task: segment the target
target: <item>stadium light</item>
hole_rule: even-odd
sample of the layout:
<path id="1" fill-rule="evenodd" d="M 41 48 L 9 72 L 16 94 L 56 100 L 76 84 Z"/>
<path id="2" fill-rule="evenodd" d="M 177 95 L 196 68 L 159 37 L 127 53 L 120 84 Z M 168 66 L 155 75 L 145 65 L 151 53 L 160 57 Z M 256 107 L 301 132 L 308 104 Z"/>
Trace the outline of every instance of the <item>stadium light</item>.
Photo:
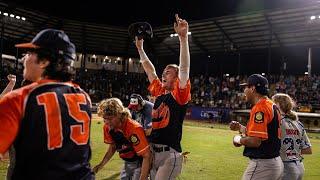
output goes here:
<path id="1" fill-rule="evenodd" d="M 14 14 L 10 14 L 10 17 L 13 18 L 16 16 Z"/>
<path id="2" fill-rule="evenodd" d="M 174 34 L 170 34 L 171 39 L 173 37 L 178 37 L 178 34 L 176 33 Z M 190 35 L 193 33 L 189 32 L 186 34 Z"/>
<path id="3" fill-rule="evenodd" d="M 8 16 L 8 13 L 4 12 L 6 13 L 3 13 L 4 16 Z"/>
<path id="4" fill-rule="evenodd" d="M 308 75 L 308 72 L 306 72 L 303 74 Z"/>
<path id="5" fill-rule="evenodd" d="M 26 21 L 26 18 L 24 17 L 20 18 L 24 21 Z"/>
<path id="6" fill-rule="evenodd" d="M 316 16 L 312 16 L 311 15 L 310 20 L 312 20 L 316 19 Z"/>
<path id="7" fill-rule="evenodd" d="M 228 77 L 231 76 L 229 74 L 225 74 L 227 78 Z"/>
<path id="8" fill-rule="evenodd" d="M 17 18 L 19 21 L 20 17 L 21 16 L 16 16 L 16 20 Z"/>
<path id="9" fill-rule="evenodd" d="M 265 73 L 262 73 L 262 76 L 265 76 Z"/>

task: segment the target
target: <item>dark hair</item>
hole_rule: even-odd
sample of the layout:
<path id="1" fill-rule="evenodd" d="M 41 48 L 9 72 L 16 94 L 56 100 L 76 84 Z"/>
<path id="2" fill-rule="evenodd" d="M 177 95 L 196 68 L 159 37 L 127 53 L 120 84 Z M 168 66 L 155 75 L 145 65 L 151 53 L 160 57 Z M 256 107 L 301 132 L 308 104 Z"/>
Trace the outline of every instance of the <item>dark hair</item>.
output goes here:
<path id="1" fill-rule="evenodd" d="M 269 92 L 268 88 L 263 87 L 255 86 L 256 92 L 262 95 L 267 96 L 268 94 L 268 90 Z"/>
<path id="2" fill-rule="evenodd" d="M 34 51 L 37 55 L 39 60 L 41 61 L 45 59 L 49 60 L 50 64 L 46 67 L 44 73 L 41 75 L 49 77 L 47 78 L 63 81 L 63 82 L 72 80 L 74 77 L 75 73 L 75 69 L 73 66 L 73 60 L 68 57 L 64 56 L 53 50 L 49 49 L 39 48 L 41 49 L 37 49 Z"/>

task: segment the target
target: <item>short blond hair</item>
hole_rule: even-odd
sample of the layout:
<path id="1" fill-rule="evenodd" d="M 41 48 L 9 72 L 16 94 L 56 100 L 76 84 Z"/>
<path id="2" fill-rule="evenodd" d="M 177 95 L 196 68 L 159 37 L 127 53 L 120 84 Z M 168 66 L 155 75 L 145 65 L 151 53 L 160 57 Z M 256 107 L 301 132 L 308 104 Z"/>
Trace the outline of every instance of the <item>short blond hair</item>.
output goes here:
<path id="1" fill-rule="evenodd" d="M 296 106 L 294 100 L 287 94 L 282 93 L 278 93 L 273 96 L 272 97 L 272 101 L 273 99 L 274 103 L 279 104 L 281 111 L 285 113 L 289 118 L 293 120 L 297 120 L 297 116 L 296 112 L 293 111 L 293 108 Z"/>
<path id="2" fill-rule="evenodd" d="M 179 66 L 175 64 L 169 64 L 165 67 L 167 68 L 171 68 L 174 69 L 177 75 L 178 75 L 179 70 Z"/>
<path id="3" fill-rule="evenodd" d="M 123 104 L 120 99 L 116 98 L 110 98 L 101 101 L 98 106 L 97 111 L 99 117 L 110 116 L 115 116 L 119 117 L 121 121 L 128 118 L 131 118 L 131 115 L 129 109 L 125 108 L 123 105 Z"/>

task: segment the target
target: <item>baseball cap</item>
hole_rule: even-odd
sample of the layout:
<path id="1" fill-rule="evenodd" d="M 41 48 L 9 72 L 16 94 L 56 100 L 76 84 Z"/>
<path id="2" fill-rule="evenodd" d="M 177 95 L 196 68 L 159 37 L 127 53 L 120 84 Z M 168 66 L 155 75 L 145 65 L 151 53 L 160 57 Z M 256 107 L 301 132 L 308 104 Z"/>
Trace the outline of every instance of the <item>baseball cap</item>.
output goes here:
<path id="1" fill-rule="evenodd" d="M 141 95 L 137 94 L 132 94 L 130 97 L 130 102 L 128 108 L 134 110 L 136 110 L 138 108 L 139 104 L 141 105 L 144 100 L 143 99 Z"/>
<path id="2" fill-rule="evenodd" d="M 153 33 L 152 28 L 150 24 L 146 22 L 136 22 L 131 24 L 128 29 L 129 37 L 133 39 L 134 40 L 136 35 L 139 39 L 151 39 L 153 37 Z"/>
<path id="3" fill-rule="evenodd" d="M 45 29 L 41 31 L 32 39 L 32 41 L 28 43 L 25 43 L 17 44 L 14 46 L 18 48 L 33 49 L 38 49 L 42 48 L 45 49 L 52 50 L 57 53 L 68 59 L 72 59 L 74 60 L 76 56 L 75 51 L 75 45 L 71 42 L 69 38 L 63 31 L 54 29 Z"/>
<path id="4" fill-rule="evenodd" d="M 257 90 L 257 92 L 263 94 L 267 94 L 268 92 L 268 86 L 269 88 L 268 80 L 263 76 L 259 74 L 253 74 L 249 76 L 246 83 L 239 84 L 241 85 L 239 86 L 255 86 Z"/>

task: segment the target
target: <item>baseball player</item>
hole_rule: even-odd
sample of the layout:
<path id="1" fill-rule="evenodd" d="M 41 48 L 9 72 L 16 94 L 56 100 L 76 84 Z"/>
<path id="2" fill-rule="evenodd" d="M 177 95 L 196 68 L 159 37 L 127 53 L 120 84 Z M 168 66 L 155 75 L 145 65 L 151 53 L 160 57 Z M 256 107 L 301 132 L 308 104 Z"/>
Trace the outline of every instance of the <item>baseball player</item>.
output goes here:
<path id="1" fill-rule="evenodd" d="M 180 43 L 180 62 L 179 66 L 173 64 L 167 65 L 162 74 L 162 81 L 157 77 L 155 69 L 153 65 L 143 50 L 143 39 L 136 38 L 136 46 L 140 56 L 141 62 L 150 82 L 149 90 L 152 96 L 156 96 L 152 114 L 152 130 L 150 138 L 150 142 L 152 143 L 153 160 L 153 164 L 150 175 L 152 180 L 174 179 L 181 173 L 183 157 L 181 153 L 182 151 L 180 142 L 182 135 L 182 125 L 186 113 L 187 105 L 191 98 L 190 91 L 191 87 L 189 78 L 190 60 L 188 40 L 188 24 L 186 20 L 180 19 L 178 15 L 176 15 L 176 22 L 174 25 L 175 32 L 178 34 Z"/>
<path id="2" fill-rule="evenodd" d="M 141 95 L 137 94 L 132 94 L 130 97 L 130 103 L 128 107 L 131 111 L 131 113 L 132 119 L 133 119 L 141 124 L 145 131 L 146 136 L 148 136 L 151 134 L 152 128 L 152 115 L 153 103 L 143 99 Z"/>
<path id="3" fill-rule="evenodd" d="M 139 123 L 131 119 L 130 113 L 128 109 L 124 107 L 121 101 L 117 98 L 111 98 L 102 101 L 98 107 L 98 115 L 103 118 L 105 123 L 104 128 L 104 142 L 109 145 L 108 151 L 106 153 L 102 161 L 98 165 L 94 167 L 93 171 L 96 173 L 109 161 L 116 151 L 120 152 L 119 153 L 119 157 L 123 159 L 125 163 L 120 175 L 120 180 L 146 180 L 148 176 L 150 168 L 151 160 L 151 156 L 150 147 L 147 140 L 143 129 Z"/>
<path id="4" fill-rule="evenodd" d="M 62 31 L 51 29 L 45 29 L 37 34 L 30 43 L 19 44 L 15 47 L 27 49 L 27 53 L 24 57 L 24 71 L 23 73 L 24 79 L 35 82 L 31 84 L 13 91 L 4 96 L 0 101 L 0 159 L 12 144 L 16 152 L 16 160 L 11 179 L 15 180 L 24 179 L 94 179 L 94 175 L 91 170 L 89 162 L 91 155 L 91 149 L 89 143 L 91 116 L 91 102 L 89 96 L 77 85 L 70 81 L 74 73 L 72 65 L 75 57 L 75 46 L 70 41 L 67 35 Z"/>
<path id="5" fill-rule="evenodd" d="M 230 125 L 230 129 L 233 130 L 238 131 L 245 136 L 237 135 L 234 137 L 233 142 L 236 147 L 245 146 L 243 155 L 250 158 L 248 166 L 242 178 L 244 180 L 276 180 L 280 179 L 283 172 L 283 164 L 279 153 L 281 144 L 280 143 L 280 119 L 281 121 L 280 113 L 276 105 L 267 97 L 268 93 L 268 80 L 264 77 L 258 74 L 253 74 L 247 78 L 247 83 L 241 84 L 241 86 L 245 86 L 244 92 L 246 99 L 246 101 L 253 105 L 250 114 L 250 118 L 246 127 L 245 127 L 234 121 Z"/>
<path id="6" fill-rule="evenodd" d="M 294 106 L 294 102 L 290 96 L 286 94 L 278 93 L 273 96 L 272 99 L 277 105 L 279 108 L 282 116 L 281 125 L 281 144 L 280 155 L 282 160 L 284 164 L 284 173 L 282 179 L 285 180 L 302 180 L 304 173 L 304 166 L 302 162 L 303 159 L 302 154 L 312 154 L 311 144 L 302 123 L 298 119 L 297 114 L 292 110 Z"/>
<path id="7" fill-rule="evenodd" d="M 15 85 L 16 81 L 16 76 L 11 74 L 10 73 L 7 77 L 7 78 L 9 81 L 8 85 L 6 87 L 2 92 L 0 95 L 0 99 L 6 94 L 12 91 Z"/>
<path id="8" fill-rule="evenodd" d="M 0 99 L 6 94 L 12 91 L 15 85 L 16 81 L 16 76 L 11 74 L 10 73 L 7 77 L 7 78 L 9 81 L 8 85 L 6 87 L 0 95 Z M 11 177 L 13 167 L 15 160 L 15 155 L 14 157 L 15 152 L 13 147 L 11 146 L 9 150 L 9 154 L 10 162 L 8 166 L 7 174 L 6 179 L 8 179 L 9 180 Z"/>

